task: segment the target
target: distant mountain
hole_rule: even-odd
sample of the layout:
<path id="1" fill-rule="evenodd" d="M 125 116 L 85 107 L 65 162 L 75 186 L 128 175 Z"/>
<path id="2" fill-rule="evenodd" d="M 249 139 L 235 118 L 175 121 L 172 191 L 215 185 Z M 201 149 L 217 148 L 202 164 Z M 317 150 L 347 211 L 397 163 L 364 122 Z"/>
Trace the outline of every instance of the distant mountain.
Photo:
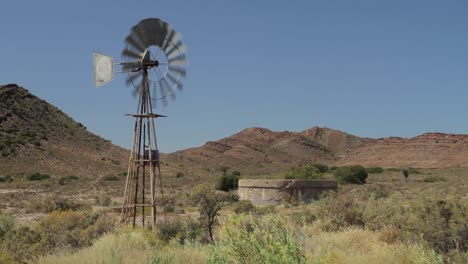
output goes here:
<path id="1" fill-rule="evenodd" d="M 468 135 L 436 133 L 426 133 L 413 138 L 406 138 L 392 137 L 379 139 L 363 144 L 351 149 L 342 159 L 338 160 L 337 165 L 361 164 L 367 166 L 396 167 L 443 167 L 468 166 Z"/>
<path id="2" fill-rule="evenodd" d="M 200 147 L 192 148 L 162 155 L 162 170 L 165 175 L 174 175 L 179 171 L 189 172 L 190 175 L 211 175 L 210 171 L 225 166 L 249 174 L 282 172 L 290 167 L 318 162 L 330 165 L 341 165 L 360 164 L 366 166 L 397 167 L 435 167 L 468 166 L 468 135 L 460 135 L 436 133 L 427 133 L 410 139 L 394 137 L 378 139 L 362 138 L 334 129 L 314 127 L 301 132 L 276 132 L 263 128 L 254 127 L 245 129 L 231 136 L 215 141 L 210 141 Z M 38 98 L 16 84 L 0 85 L 0 175 L 25 175 L 37 172 L 55 175 L 102 175 L 126 170 L 129 152 L 90 132 L 80 123 L 76 122 L 56 107 Z"/>
<path id="3" fill-rule="evenodd" d="M 121 171 L 126 169 L 128 157 L 128 151 L 88 131 L 85 126 L 75 121 L 56 107 L 33 95 L 23 88 L 15 84 L 0 86 L 0 175 L 24 175 L 37 172 L 55 175 L 99 175 Z"/>
<path id="4" fill-rule="evenodd" d="M 254 127 L 246 129 L 229 137 L 216 141 L 211 141 L 200 147 L 188 149 L 165 155 L 166 159 L 172 162 L 185 163 L 191 166 L 196 166 L 215 167 L 226 166 L 249 173 L 264 173 L 278 171 L 283 171 L 292 166 L 302 165 L 317 162 L 332 164 L 342 155 L 352 148 L 371 141 L 371 139 L 360 138 L 337 130 L 315 127 L 302 132 L 276 132 L 263 128 Z"/>
<path id="5" fill-rule="evenodd" d="M 358 164 L 369 167 L 373 166 L 388 167 L 441 167 L 468 166 L 468 135 L 461 135 L 437 133 L 426 133 L 413 138 L 404 138 L 394 137 L 375 139 L 358 137 L 341 131 L 327 128 L 313 127 L 301 132 L 276 132 L 263 128 L 247 128 L 229 137 L 216 141 L 211 141 L 202 146 L 175 152 L 164 156 L 167 161 L 182 164 L 187 167 L 219 168 L 225 166 L 248 173 L 267 173 L 284 171 L 293 166 L 318 162 L 330 165 L 351 165 Z"/>

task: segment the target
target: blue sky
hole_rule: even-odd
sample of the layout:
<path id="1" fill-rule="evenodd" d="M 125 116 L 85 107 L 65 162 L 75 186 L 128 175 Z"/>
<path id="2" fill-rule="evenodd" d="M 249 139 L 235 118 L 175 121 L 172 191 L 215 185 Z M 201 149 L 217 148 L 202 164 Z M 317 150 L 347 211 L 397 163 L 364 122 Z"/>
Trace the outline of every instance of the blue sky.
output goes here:
<path id="1" fill-rule="evenodd" d="M 398 136 L 411 137 L 426 132 L 468 133 L 468 1 L 395 0 L 391 1 L 202 1 L 17 1 L 2 1 L 0 21 L 0 84 L 17 83 L 58 107 L 94 132 L 124 147 L 130 147 L 132 120 L 122 114 L 136 111 L 136 100 L 124 83 L 124 76 L 117 76 L 115 80 L 102 88 L 94 89 L 92 79 L 92 51 L 96 50 L 120 59 L 123 41 L 132 26 L 147 17 L 160 17 L 181 33 L 188 48 L 190 66 L 184 89 L 168 107 L 156 110 L 170 118 L 158 120 L 158 144 L 164 153 L 195 146 L 233 134 L 247 127 L 258 126 L 276 130 L 300 131 L 318 125 L 342 130 L 359 136 L 374 137 Z"/>

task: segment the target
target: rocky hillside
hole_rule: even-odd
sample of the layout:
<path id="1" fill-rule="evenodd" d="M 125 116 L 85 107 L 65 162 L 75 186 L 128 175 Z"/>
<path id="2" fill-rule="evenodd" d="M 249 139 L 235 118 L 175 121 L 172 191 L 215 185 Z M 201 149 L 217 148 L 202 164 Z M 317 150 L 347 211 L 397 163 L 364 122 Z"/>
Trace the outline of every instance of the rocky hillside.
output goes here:
<path id="1" fill-rule="evenodd" d="M 468 135 L 463 135 L 436 133 L 426 133 L 413 138 L 406 138 L 392 137 L 375 140 L 351 149 L 343 158 L 337 161 L 338 165 L 361 164 L 367 166 L 396 167 L 419 167 L 423 168 L 432 167 L 443 167 L 468 166 Z"/>
<path id="2" fill-rule="evenodd" d="M 317 162 L 338 166 L 359 164 L 369 167 L 375 166 L 384 167 L 420 167 L 418 168 L 468 166 L 468 135 L 460 135 L 437 133 L 428 133 L 412 138 L 391 137 L 378 139 L 362 138 L 339 131 L 327 128 L 314 127 L 301 132 L 276 132 L 263 128 L 249 128 L 231 136 L 217 141 L 211 141 L 200 147 L 183 150 L 164 156 L 165 160 L 187 167 L 194 168 L 202 166 L 206 169 L 225 166 L 248 173 L 266 173 L 284 171 L 293 166 Z"/>
<path id="3" fill-rule="evenodd" d="M 364 139 L 339 131 L 326 128 L 314 127 L 302 132 L 276 132 L 263 128 L 249 128 L 231 136 L 217 141 L 211 141 L 200 147 L 179 151 L 165 156 L 166 160 L 177 163 L 187 164 L 191 166 L 204 166 L 207 168 L 226 166 L 249 173 L 261 173 L 279 171 L 283 171 L 292 166 L 294 166 L 317 162 L 330 164 L 335 162 L 338 158 L 352 148 L 371 141 L 371 139 Z"/>
<path id="4" fill-rule="evenodd" d="M 86 130 L 85 126 L 75 121 L 56 107 L 36 97 L 23 88 L 15 84 L 0 86 L 0 175 L 8 175 L 19 176 L 37 172 L 59 176 L 64 175 L 100 175 L 125 170 L 128 157 L 127 151 L 98 136 Z"/>

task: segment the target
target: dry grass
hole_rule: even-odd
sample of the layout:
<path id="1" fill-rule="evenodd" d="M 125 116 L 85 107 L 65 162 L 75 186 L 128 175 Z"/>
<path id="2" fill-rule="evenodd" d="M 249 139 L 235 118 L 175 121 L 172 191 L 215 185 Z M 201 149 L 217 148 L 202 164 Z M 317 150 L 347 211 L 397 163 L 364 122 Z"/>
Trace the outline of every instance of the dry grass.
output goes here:
<path id="1" fill-rule="evenodd" d="M 310 263 L 332 263 L 336 264 L 345 263 L 377 264 L 410 263 L 443 263 L 442 258 L 433 251 L 420 244 L 404 244 L 400 242 L 387 243 L 382 240 L 382 232 L 377 232 L 355 228 L 351 228 L 340 232 L 319 232 L 318 234 L 312 230 L 311 235 L 307 238 L 305 252 Z"/>
<path id="2" fill-rule="evenodd" d="M 65 264 L 94 264 L 145 263 L 179 263 L 183 264 L 200 263 L 206 263 L 208 260 L 208 248 L 196 245 L 192 245 L 182 246 L 175 243 L 167 245 L 162 245 L 160 241 L 156 240 L 147 230 L 123 230 L 119 232 L 106 235 L 100 239 L 92 246 L 74 253 L 65 253 L 61 255 L 51 255 L 39 258 L 38 264 L 54 264 L 58 263 Z"/>

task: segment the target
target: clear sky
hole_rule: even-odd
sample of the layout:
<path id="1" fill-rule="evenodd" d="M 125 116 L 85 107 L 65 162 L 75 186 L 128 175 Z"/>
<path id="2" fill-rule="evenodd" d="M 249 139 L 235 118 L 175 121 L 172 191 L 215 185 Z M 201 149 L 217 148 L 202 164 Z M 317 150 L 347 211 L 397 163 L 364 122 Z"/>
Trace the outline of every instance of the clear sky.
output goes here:
<path id="1" fill-rule="evenodd" d="M 187 46 L 190 65 L 183 92 L 166 108 L 156 110 L 170 118 L 158 120 L 158 142 L 162 151 L 167 152 L 201 145 L 208 140 L 216 140 L 252 126 L 264 127 L 274 130 L 300 131 L 318 125 L 342 130 L 359 136 L 374 137 L 398 136 L 411 137 L 426 132 L 468 133 L 468 1 L 462 0 L 322 1 L 246 1 L 168 1 L 87 1 L 25 1 L 2 1 L 0 8 L 0 84 L 17 83 L 58 107 L 94 132 L 124 147 L 130 146 L 133 119 L 122 115 L 136 111 L 136 100 L 124 83 L 124 76 L 117 76 L 114 81 L 98 89 L 93 88 L 92 51 L 96 50 L 120 59 L 123 41 L 132 26 L 147 17 L 160 17 L 181 33 Z"/>

